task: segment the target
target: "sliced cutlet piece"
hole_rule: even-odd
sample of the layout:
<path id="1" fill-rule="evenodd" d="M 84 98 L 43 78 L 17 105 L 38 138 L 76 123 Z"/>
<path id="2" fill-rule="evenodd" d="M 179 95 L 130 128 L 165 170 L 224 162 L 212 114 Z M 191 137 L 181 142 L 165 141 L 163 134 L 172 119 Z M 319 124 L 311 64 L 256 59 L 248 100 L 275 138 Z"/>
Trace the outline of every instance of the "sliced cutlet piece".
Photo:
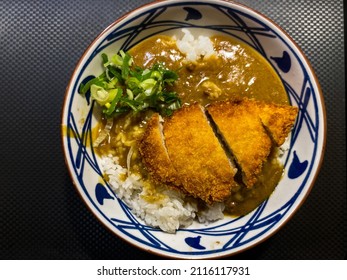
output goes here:
<path id="1" fill-rule="evenodd" d="M 209 204 L 223 201 L 230 196 L 232 189 L 235 185 L 234 176 L 237 170 L 228 159 L 205 114 L 204 109 L 201 105 L 196 103 L 189 106 L 185 106 L 178 110 L 170 117 L 166 119 L 163 125 L 166 145 L 171 161 L 178 174 L 184 188 L 191 195 L 199 198 Z"/>
<path id="2" fill-rule="evenodd" d="M 257 112 L 257 103 L 240 101 L 223 101 L 221 102 L 216 102 L 207 107 L 208 112 L 213 121 L 216 125 L 220 134 L 230 149 L 235 160 L 242 172 L 242 180 L 247 188 L 251 188 L 256 182 L 262 170 L 263 165 L 270 153 L 272 144 L 271 140 L 263 126 Z"/>
<path id="3" fill-rule="evenodd" d="M 270 103 L 258 102 L 259 114 L 262 123 L 270 135 L 273 141 L 276 146 L 281 146 L 284 142 L 289 133 L 293 127 L 298 113 L 298 108 L 288 105 L 281 105 Z"/>
<path id="4" fill-rule="evenodd" d="M 170 185 L 179 186 L 180 182 L 177 176 L 177 173 L 172 164 L 168 155 L 162 130 L 161 118 L 159 114 L 155 112 L 149 120 L 144 134 L 139 144 L 139 151 L 146 169 L 149 173 L 154 181 Z"/>

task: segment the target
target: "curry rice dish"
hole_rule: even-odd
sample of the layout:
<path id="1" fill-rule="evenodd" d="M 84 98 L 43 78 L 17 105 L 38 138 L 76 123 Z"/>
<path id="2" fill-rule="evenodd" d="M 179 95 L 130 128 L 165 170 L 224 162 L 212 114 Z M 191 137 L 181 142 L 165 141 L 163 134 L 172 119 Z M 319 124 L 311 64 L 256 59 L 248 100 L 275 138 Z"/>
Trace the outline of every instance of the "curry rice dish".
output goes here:
<path id="1" fill-rule="evenodd" d="M 283 167 L 279 160 L 279 155 L 296 119 L 298 109 L 289 105 L 288 97 L 280 79 L 270 64 L 260 55 L 246 44 L 232 38 L 218 35 L 197 40 L 186 30 L 182 39 L 159 35 L 148 38 L 129 50 L 135 65 L 148 68 L 159 62 L 164 64 L 168 69 L 179 70 L 179 77 L 169 90 L 176 92 L 184 105 L 167 118 L 150 110 L 136 114 L 125 114 L 112 119 L 112 128 L 108 133 L 105 141 L 94 148 L 102 159 L 102 165 L 106 179 L 118 196 L 131 208 L 133 213 L 144 220 L 147 225 L 158 227 L 167 232 L 174 232 L 180 227 L 188 227 L 195 219 L 202 223 L 209 223 L 223 218 L 225 214 L 236 216 L 247 214 L 269 197 L 283 176 Z M 198 44 L 198 49 L 209 40 L 210 45 L 205 53 L 196 53 L 195 60 L 191 62 L 181 45 L 190 51 L 189 57 L 194 56 L 194 49 Z M 106 128 L 106 118 L 99 122 L 99 132 Z M 94 130 L 93 138 L 98 136 L 97 130 Z"/>

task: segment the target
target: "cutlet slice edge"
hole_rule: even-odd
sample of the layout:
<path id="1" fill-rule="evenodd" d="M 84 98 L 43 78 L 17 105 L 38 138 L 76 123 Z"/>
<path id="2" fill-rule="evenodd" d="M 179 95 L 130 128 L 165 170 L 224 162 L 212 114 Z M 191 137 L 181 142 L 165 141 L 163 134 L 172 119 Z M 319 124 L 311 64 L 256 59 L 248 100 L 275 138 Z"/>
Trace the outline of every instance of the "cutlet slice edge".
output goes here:
<path id="1" fill-rule="evenodd" d="M 298 108 L 293 106 L 287 105 L 267 104 L 260 102 L 258 106 L 259 106 L 259 116 L 263 125 L 270 136 L 272 140 L 277 147 L 281 146 L 285 141 L 294 126 L 298 113 Z"/>
<path id="2" fill-rule="evenodd" d="M 155 182 L 167 184 L 171 186 L 180 188 L 181 184 L 180 180 L 178 178 L 177 172 L 172 163 L 169 156 L 165 142 L 165 137 L 163 133 L 163 126 L 162 124 L 163 120 L 159 114 L 155 113 L 148 122 L 146 130 L 139 144 L 139 151 L 141 155 L 146 169 L 151 176 Z"/>
<path id="3" fill-rule="evenodd" d="M 208 123 L 212 129 L 214 134 L 217 139 L 227 158 L 230 165 L 230 167 L 233 171 L 234 178 L 239 170 L 239 168 L 229 146 L 226 141 L 223 135 L 220 131 L 217 125 L 208 111 L 204 106 L 202 109 L 205 116 L 208 122 Z M 239 188 L 239 184 L 235 181 L 234 182 L 234 186 L 235 188 Z"/>
<path id="4" fill-rule="evenodd" d="M 212 118 L 209 114 L 205 107 L 201 106 L 200 107 L 205 117 L 207 122 L 211 128 L 215 136 L 219 143 L 227 158 L 234 177 L 235 177 L 236 174 L 238 170 L 236 166 L 235 161 L 228 146 L 225 142 L 225 140 L 222 136 L 218 131 L 218 127 L 217 126 L 214 122 Z M 234 183 L 236 187 L 237 186 L 238 188 L 238 185 L 235 181 Z"/>
<path id="5" fill-rule="evenodd" d="M 242 180 L 247 188 L 251 188 L 257 181 L 262 169 L 264 163 L 267 159 L 270 153 L 272 146 L 272 142 L 270 137 L 263 126 L 260 119 L 257 114 L 257 108 L 253 102 L 246 102 L 242 99 L 238 100 L 219 101 L 208 106 L 207 110 L 213 122 L 217 127 L 217 131 L 220 137 L 226 145 L 227 149 L 230 153 L 239 170 L 242 175 Z M 252 127 L 248 127 L 248 131 L 241 132 L 237 130 L 244 124 L 241 121 L 248 123 L 244 118 L 244 114 L 240 119 L 239 113 L 243 111 L 237 111 L 238 108 L 248 111 L 250 118 L 254 117 L 253 128 L 257 128 L 256 139 L 259 140 L 255 142 L 252 140 L 250 144 L 258 145 L 258 147 L 253 149 L 258 153 L 249 152 L 248 155 L 244 153 L 251 150 L 247 145 L 244 149 L 240 149 L 239 144 L 244 142 L 244 136 L 250 135 L 249 132 L 253 132 Z M 247 157 L 251 157 L 255 156 L 254 161 Z M 232 128 L 233 125 L 238 127 L 236 130 Z M 249 106 L 253 106 L 250 111 Z M 227 131 L 233 129 L 234 132 Z M 229 125 L 231 126 L 229 130 Z"/>

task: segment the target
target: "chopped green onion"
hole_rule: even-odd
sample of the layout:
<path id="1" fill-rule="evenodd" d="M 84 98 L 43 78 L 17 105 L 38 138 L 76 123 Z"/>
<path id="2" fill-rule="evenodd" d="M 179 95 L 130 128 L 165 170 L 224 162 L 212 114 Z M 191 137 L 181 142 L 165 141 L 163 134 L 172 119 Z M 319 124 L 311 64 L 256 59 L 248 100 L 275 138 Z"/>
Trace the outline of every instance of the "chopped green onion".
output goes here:
<path id="1" fill-rule="evenodd" d="M 131 110 L 136 112 L 148 109 L 153 109 L 164 115 L 171 115 L 173 111 L 181 108 L 181 101 L 176 93 L 166 91 L 166 86 L 172 86 L 174 82 L 178 79 L 178 74 L 174 71 L 165 68 L 163 64 L 156 63 L 152 68 L 144 69 L 133 64 L 133 59 L 130 54 L 121 50 L 109 59 L 107 55 L 103 53 L 101 56 L 105 70 L 100 76 L 90 80 L 85 84 L 80 86 L 79 93 L 85 94 L 90 90 L 92 99 L 96 101 L 103 109 L 103 113 L 108 117 L 116 116 Z"/>
<path id="2" fill-rule="evenodd" d="M 107 63 L 108 65 L 108 56 L 104 53 L 103 52 L 101 56 L 102 58 L 104 67 Z"/>
<path id="3" fill-rule="evenodd" d="M 79 93 L 84 94 L 86 94 L 88 90 L 89 90 L 91 85 L 93 84 L 101 86 L 103 85 L 103 82 L 106 76 L 106 74 L 104 73 L 98 77 L 94 78 L 90 80 L 85 84 L 81 84 L 79 89 Z"/>
<path id="4" fill-rule="evenodd" d="M 91 97 L 92 99 L 97 101 L 100 105 L 105 105 L 108 101 L 109 103 L 109 92 L 105 89 L 103 87 L 92 84 L 90 88 L 91 93 Z"/>
<path id="5" fill-rule="evenodd" d="M 106 109 L 103 111 L 107 116 L 111 116 L 115 109 L 117 104 L 119 101 L 122 95 L 122 91 L 119 87 L 119 89 L 116 89 L 115 96 L 112 101 L 110 107 Z"/>
<path id="6" fill-rule="evenodd" d="M 134 98 L 133 92 L 129 89 L 126 90 L 126 91 L 129 99 L 131 100 L 135 99 Z"/>

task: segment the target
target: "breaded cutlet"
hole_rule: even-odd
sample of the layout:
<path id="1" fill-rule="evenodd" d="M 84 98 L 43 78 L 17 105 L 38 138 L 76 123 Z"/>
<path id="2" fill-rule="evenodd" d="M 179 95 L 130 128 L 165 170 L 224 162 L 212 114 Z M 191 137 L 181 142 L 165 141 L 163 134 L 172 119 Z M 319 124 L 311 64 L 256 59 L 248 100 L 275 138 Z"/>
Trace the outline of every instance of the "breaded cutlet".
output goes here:
<path id="1" fill-rule="evenodd" d="M 207 119 L 202 106 L 196 103 L 192 105 L 183 107 L 179 110 L 175 111 L 173 115 L 165 120 L 163 127 L 167 150 L 172 163 L 179 176 L 183 186 L 187 192 L 193 196 L 201 199 L 209 204 L 224 201 L 231 193 L 232 189 L 235 185 L 234 176 L 237 170 L 229 160 Z"/>
<path id="2" fill-rule="evenodd" d="M 177 173 L 172 164 L 168 155 L 165 144 L 164 137 L 162 131 L 162 126 L 159 114 L 155 112 L 152 116 L 147 123 L 147 126 L 144 134 L 139 144 L 139 151 L 142 157 L 145 167 L 151 176 L 154 181 L 171 185 L 178 186 L 181 184 L 177 176 Z"/>
<path id="3" fill-rule="evenodd" d="M 216 102 L 207 107 L 207 110 L 217 127 L 219 132 L 229 147 L 239 167 L 242 171 L 242 180 L 247 187 L 250 188 L 255 184 L 262 170 L 263 165 L 270 153 L 272 145 L 272 141 L 264 128 L 258 115 L 258 108 L 256 102 L 232 101 L 222 101 L 220 102 Z"/>
<path id="4" fill-rule="evenodd" d="M 258 102 L 259 112 L 259 116 L 262 123 L 265 127 L 269 133 L 273 141 L 276 146 L 281 146 L 284 142 L 292 128 L 295 122 L 298 112 L 298 108 L 288 105 L 279 105 L 270 103 Z"/>

